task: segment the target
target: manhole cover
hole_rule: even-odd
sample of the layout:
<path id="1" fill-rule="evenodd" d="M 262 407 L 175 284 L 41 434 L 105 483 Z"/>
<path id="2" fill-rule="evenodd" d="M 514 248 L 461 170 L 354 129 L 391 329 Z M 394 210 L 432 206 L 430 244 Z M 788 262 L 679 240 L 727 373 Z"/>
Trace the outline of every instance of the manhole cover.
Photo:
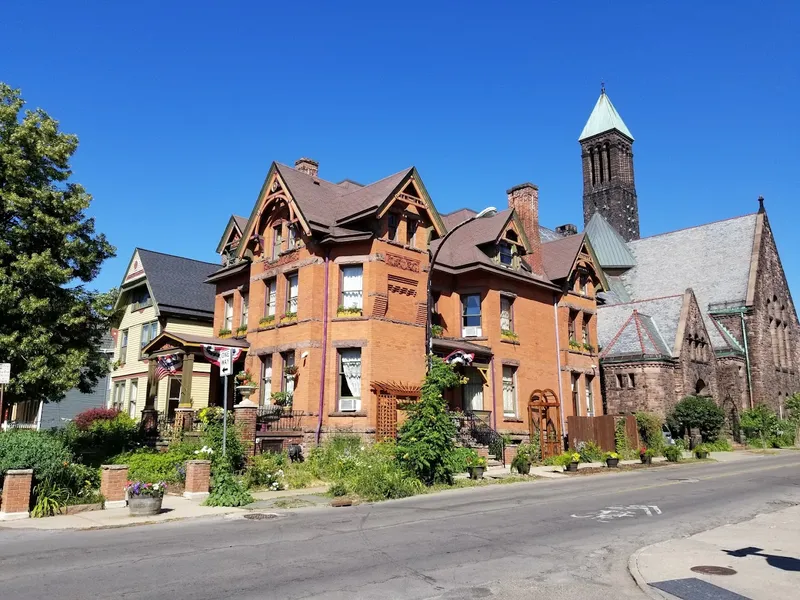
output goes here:
<path id="1" fill-rule="evenodd" d="M 244 518 L 250 520 L 262 520 L 273 519 L 278 517 L 278 515 L 273 513 L 252 513 L 244 515 Z"/>
<path id="2" fill-rule="evenodd" d="M 737 571 L 733 569 L 724 567 L 707 565 L 700 566 L 695 566 L 691 568 L 691 571 L 703 574 L 710 575 L 732 575 L 737 574 Z"/>

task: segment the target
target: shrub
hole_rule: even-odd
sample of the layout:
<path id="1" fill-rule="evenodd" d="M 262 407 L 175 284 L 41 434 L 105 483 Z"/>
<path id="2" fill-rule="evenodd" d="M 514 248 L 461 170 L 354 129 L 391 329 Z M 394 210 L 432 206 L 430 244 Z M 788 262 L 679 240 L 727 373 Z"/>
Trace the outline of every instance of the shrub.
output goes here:
<path id="1" fill-rule="evenodd" d="M 213 452 L 211 456 L 212 466 L 212 471 L 224 464 L 229 465 L 234 472 L 241 472 L 245 464 L 245 450 L 238 427 L 229 421 L 227 430 L 226 453 L 225 457 L 222 452 L 223 430 L 223 423 L 219 421 L 209 421 L 205 426 L 200 442 L 212 448 Z"/>
<path id="2" fill-rule="evenodd" d="M 33 469 L 37 481 L 50 480 L 54 482 L 63 480 L 65 467 L 73 460 L 69 450 L 60 438 L 49 433 L 29 430 L 14 430 L 0 434 L 0 484 L 7 470 L 14 469 Z"/>
<path id="3" fill-rule="evenodd" d="M 709 452 L 728 452 L 733 450 L 730 440 L 724 437 L 721 437 L 716 440 L 712 442 L 708 442 L 704 444 Z"/>
<path id="4" fill-rule="evenodd" d="M 111 459 L 111 464 L 124 464 L 129 466 L 128 477 L 132 480 L 139 480 L 150 483 L 163 481 L 169 484 L 182 483 L 185 479 L 185 461 L 198 458 L 194 453 L 198 448 L 195 444 L 181 443 L 170 446 L 166 452 L 159 452 L 148 449 L 143 449 L 118 455 Z"/>
<path id="5" fill-rule="evenodd" d="M 300 489 L 308 487 L 313 483 L 318 480 L 313 474 L 309 468 L 307 468 L 306 463 L 289 463 L 284 469 L 284 480 L 287 488 L 292 489 Z"/>
<path id="6" fill-rule="evenodd" d="M 614 460 L 618 460 L 621 458 L 619 453 L 614 452 L 605 452 L 602 456 L 602 460 L 605 461 L 610 460 L 608 459 Z"/>
<path id="7" fill-rule="evenodd" d="M 48 478 L 40 481 L 33 489 L 34 505 L 30 515 L 34 518 L 41 518 L 56 515 L 66 505 L 69 497 L 69 491 Z"/>
<path id="8" fill-rule="evenodd" d="M 317 477 L 324 480 L 340 479 L 348 474 L 356 467 L 359 455 L 365 449 L 361 438 L 356 436 L 336 435 L 311 450 L 306 463 L 313 474 Z"/>
<path id="9" fill-rule="evenodd" d="M 663 419 L 658 415 L 653 413 L 643 412 L 637 412 L 635 415 L 640 436 L 642 441 L 647 448 L 651 448 L 658 452 L 665 446 L 662 431 Z"/>
<path id="10" fill-rule="evenodd" d="M 796 428 L 794 423 L 786 419 L 778 419 L 777 423 L 775 424 L 770 432 L 770 442 L 772 446 L 777 448 L 786 447 L 792 447 L 795 443 L 795 438 Z"/>
<path id="11" fill-rule="evenodd" d="M 599 462 L 603 460 L 603 451 L 596 442 L 590 440 L 586 442 L 580 442 L 577 444 L 576 451 L 581 455 L 581 462 L 589 463 L 594 462 Z"/>
<path id="12" fill-rule="evenodd" d="M 234 507 L 243 506 L 252 503 L 254 499 L 247 490 L 245 486 L 240 479 L 236 477 L 231 469 L 221 465 L 212 475 L 211 482 L 211 491 L 209 496 L 203 504 L 207 506 L 215 506 Z"/>
<path id="13" fill-rule="evenodd" d="M 576 452 L 572 451 L 567 451 L 557 456 L 549 457 L 545 462 L 546 465 L 552 465 L 565 467 L 571 463 L 580 461 L 580 454 Z"/>
<path id="14" fill-rule="evenodd" d="M 452 467 L 454 473 L 461 473 L 467 471 L 468 466 L 477 456 L 477 452 L 471 448 L 463 447 L 456 447 L 452 455 L 453 459 Z"/>
<path id="15" fill-rule="evenodd" d="M 694 396 L 686 396 L 673 409 L 668 417 L 668 422 L 671 429 L 680 436 L 693 428 L 698 428 L 704 442 L 717 440 L 724 423 L 724 412 L 710 397 Z"/>
<path id="16" fill-rule="evenodd" d="M 694 452 L 695 456 L 699 459 L 701 453 L 710 453 L 711 451 L 706 444 L 700 444 L 694 448 Z"/>
<path id="17" fill-rule="evenodd" d="M 681 459 L 682 455 L 682 450 L 677 446 L 667 446 L 664 450 L 664 454 L 669 462 L 677 462 Z"/>
<path id="18" fill-rule="evenodd" d="M 280 454 L 266 453 L 254 457 L 249 463 L 244 476 L 243 482 L 246 488 L 250 489 L 257 488 L 265 488 L 271 490 L 278 490 L 283 489 L 284 468 L 288 460 L 285 454 L 281 453 Z"/>
<path id="19" fill-rule="evenodd" d="M 332 482 L 328 489 L 328 494 L 334 497 L 340 497 L 344 496 L 348 494 L 347 488 L 342 481 Z"/>
<path id="20" fill-rule="evenodd" d="M 108 462 L 109 458 L 121 453 L 131 450 L 141 445 L 141 434 L 138 423 L 127 415 L 117 412 L 112 419 L 100 418 L 94 419 L 86 428 L 82 429 L 74 422 L 69 424 L 63 429 L 56 432 L 79 461 L 94 466 L 98 466 Z"/>
<path id="21" fill-rule="evenodd" d="M 779 422 L 778 416 L 769 408 L 763 404 L 759 404 L 753 408 L 742 412 L 740 419 L 740 426 L 744 433 L 750 443 L 762 445 L 760 446 L 765 449 L 769 443 L 771 446 L 771 434 L 778 428 Z"/>
<path id="22" fill-rule="evenodd" d="M 520 443 L 517 449 L 517 456 L 523 456 L 528 462 L 532 463 L 539 462 L 540 458 L 540 446 L 527 443 Z"/>
<path id="23" fill-rule="evenodd" d="M 72 421 L 79 430 L 84 431 L 88 430 L 95 421 L 110 421 L 115 419 L 120 413 L 119 409 L 107 408 L 90 408 L 76 415 Z"/>
<path id="24" fill-rule="evenodd" d="M 462 379 L 451 366 L 438 357 L 432 356 L 430 369 L 423 382 L 420 400 L 407 406 L 408 417 L 399 430 L 397 446 L 398 457 L 408 471 L 420 480 L 429 485 L 436 483 L 452 483 L 453 473 L 456 426 L 449 414 L 443 396 L 443 391 L 461 384 Z"/>

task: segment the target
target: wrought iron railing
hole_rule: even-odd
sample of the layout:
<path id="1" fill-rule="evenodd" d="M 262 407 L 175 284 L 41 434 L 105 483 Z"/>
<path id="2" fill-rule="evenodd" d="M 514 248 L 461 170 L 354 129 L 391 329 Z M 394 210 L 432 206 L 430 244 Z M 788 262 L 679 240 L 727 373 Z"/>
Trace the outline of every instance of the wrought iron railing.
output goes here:
<path id="1" fill-rule="evenodd" d="M 489 453 L 505 465 L 505 443 L 503 437 L 489 425 L 489 418 L 490 412 L 482 411 L 478 414 L 473 412 L 463 413 L 450 413 L 458 429 L 458 440 L 462 445 L 469 446 L 475 444 L 488 447 Z"/>
<path id="2" fill-rule="evenodd" d="M 295 411 L 281 407 L 275 406 L 264 406 L 259 408 L 257 412 L 256 427 L 257 433 L 285 431 L 302 431 L 302 423 L 303 411 Z"/>

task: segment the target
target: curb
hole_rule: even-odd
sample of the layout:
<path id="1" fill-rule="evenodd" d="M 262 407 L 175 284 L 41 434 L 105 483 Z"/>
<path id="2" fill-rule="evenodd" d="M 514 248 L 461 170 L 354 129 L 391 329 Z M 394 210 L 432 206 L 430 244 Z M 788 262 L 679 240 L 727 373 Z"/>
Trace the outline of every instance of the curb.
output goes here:
<path id="1" fill-rule="evenodd" d="M 647 596 L 653 600 L 675 600 L 675 597 L 649 585 L 642 574 L 638 566 L 638 557 L 645 551 L 667 543 L 672 540 L 666 542 L 662 542 L 640 548 L 631 555 L 628 561 L 628 571 L 642 592 Z"/>

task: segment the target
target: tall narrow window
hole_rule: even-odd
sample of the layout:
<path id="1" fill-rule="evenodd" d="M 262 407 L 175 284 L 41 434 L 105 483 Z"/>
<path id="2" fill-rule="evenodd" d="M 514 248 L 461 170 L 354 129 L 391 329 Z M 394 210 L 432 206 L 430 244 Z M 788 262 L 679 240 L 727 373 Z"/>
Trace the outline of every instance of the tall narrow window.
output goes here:
<path id="1" fill-rule="evenodd" d="M 514 331 L 513 315 L 513 299 L 509 297 L 501 295 L 500 300 L 500 322 L 501 332 L 505 331 L 512 332 Z"/>
<path id="2" fill-rule="evenodd" d="M 130 417 L 135 419 L 137 414 L 138 379 L 131 379 L 129 392 L 128 413 Z"/>
<path id="3" fill-rule="evenodd" d="M 592 385 L 593 387 L 593 377 L 586 374 L 585 379 L 585 386 L 586 408 L 586 416 L 594 416 L 594 399 Z"/>
<path id="4" fill-rule="evenodd" d="M 399 220 L 397 214 L 393 213 L 389 213 L 387 218 L 388 228 L 388 239 L 392 241 L 397 241 L 397 236 L 398 226 Z"/>
<path id="5" fill-rule="evenodd" d="M 346 309 L 363 309 L 363 265 L 342 266 L 342 289 L 340 302 L 342 307 Z"/>
<path id="6" fill-rule="evenodd" d="M 361 399 L 361 377 L 362 371 L 361 348 L 355 348 L 353 349 L 339 349 L 339 384 L 338 388 L 339 402 L 339 411 L 345 412 L 356 411 L 360 409 Z"/>
<path id="7" fill-rule="evenodd" d="M 295 387 L 295 376 L 290 373 L 287 373 L 287 367 L 295 367 L 295 351 L 293 350 L 281 353 L 283 373 L 282 380 L 282 391 L 293 394 Z"/>
<path id="8" fill-rule="evenodd" d="M 481 303 L 479 294 L 467 294 L 462 297 L 462 337 L 478 337 L 482 335 L 481 324 Z"/>
<path id="9" fill-rule="evenodd" d="M 441 296 L 441 292 L 431 292 L 431 299 L 432 302 L 431 307 L 431 325 L 440 325 L 441 327 L 442 322 L 441 315 L 439 311 L 439 301 Z"/>
<path id="10" fill-rule="evenodd" d="M 276 312 L 276 279 L 272 278 L 265 282 L 265 316 L 275 316 Z"/>
<path id="11" fill-rule="evenodd" d="M 119 359 L 120 365 L 124 365 L 127 361 L 127 355 L 129 331 L 129 329 L 123 329 L 120 335 L 121 337 Z"/>
<path id="12" fill-rule="evenodd" d="M 504 416 L 511 417 L 515 417 L 517 413 L 516 371 L 516 368 L 512 366 L 503 366 L 502 380 L 503 388 L 503 404 Z"/>
<path id="13" fill-rule="evenodd" d="M 631 373 L 628 376 L 629 387 L 631 388 L 635 388 L 636 384 L 635 374 Z"/>
<path id="14" fill-rule="evenodd" d="M 142 330 L 140 344 L 140 358 L 141 356 L 141 352 L 144 347 L 157 337 L 158 333 L 158 321 L 151 321 L 153 322 L 146 323 L 142 325 Z"/>
<path id="15" fill-rule="evenodd" d="M 273 237 L 272 258 L 275 259 L 278 257 L 281 252 L 282 248 L 282 226 L 283 225 L 279 224 L 273 227 Z"/>
<path id="16" fill-rule="evenodd" d="M 625 383 L 628 379 L 623 376 L 623 374 L 619 374 L 619 373 L 615 375 L 616 381 L 616 386 L 618 389 L 622 389 L 625 387 Z"/>
<path id="17" fill-rule="evenodd" d="M 573 408 L 575 416 L 580 416 L 581 414 L 580 408 L 579 385 L 579 381 L 580 375 L 572 372 L 571 377 L 571 393 L 573 405 Z"/>
<path id="18" fill-rule="evenodd" d="M 498 250 L 499 260 L 501 264 L 508 266 L 512 266 L 513 262 L 513 252 L 511 244 L 505 241 L 501 241 L 498 245 Z"/>
<path id="19" fill-rule="evenodd" d="M 249 310 L 249 294 L 245 292 L 246 293 L 242 293 L 241 300 L 240 328 L 247 328 L 248 324 Z"/>
<path id="20" fill-rule="evenodd" d="M 123 407 L 125 388 L 126 382 L 123 380 L 114 384 L 114 388 L 112 398 L 112 408 L 122 411 Z"/>
<path id="21" fill-rule="evenodd" d="M 407 245 L 414 247 L 416 246 L 416 235 L 419 223 L 416 219 L 408 219 L 406 227 L 407 227 Z"/>
<path id="22" fill-rule="evenodd" d="M 578 312 L 576 311 L 570 310 L 569 314 L 568 327 L 568 334 L 570 342 L 577 342 L 576 333 L 576 323 Z"/>
<path id="23" fill-rule="evenodd" d="M 229 295 L 224 297 L 224 302 L 223 323 L 222 328 L 228 331 L 232 331 L 233 325 L 233 295 Z"/>
<path id="24" fill-rule="evenodd" d="M 298 237 L 297 227 L 297 223 L 289 223 L 287 226 L 288 239 L 287 240 L 287 246 L 288 250 L 296 249 Z"/>
<path id="25" fill-rule="evenodd" d="M 611 161 L 611 147 L 607 145 L 605 149 L 606 155 L 607 177 L 607 181 L 611 181 L 612 174 Z"/>
<path id="26" fill-rule="evenodd" d="M 583 313 L 582 336 L 582 343 L 586 345 L 590 344 L 590 315 Z"/>
<path id="27" fill-rule="evenodd" d="M 272 372 L 272 354 L 261 356 L 262 365 L 261 382 L 261 399 L 260 403 L 262 406 L 271 404 Z"/>
<path id="28" fill-rule="evenodd" d="M 591 183 L 593 187 L 596 185 L 596 174 L 595 159 L 594 150 L 590 148 L 588 158 L 590 163 L 591 177 Z"/>
<path id="29" fill-rule="evenodd" d="M 298 273 L 296 272 L 286 276 L 287 286 L 286 314 L 291 314 L 296 315 L 298 306 Z"/>
<path id="30" fill-rule="evenodd" d="M 467 383 L 462 386 L 463 394 L 463 407 L 465 411 L 483 410 L 483 392 L 484 380 L 477 368 L 470 368 L 467 372 Z"/>
<path id="31" fill-rule="evenodd" d="M 597 150 L 597 154 L 599 158 L 600 182 L 603 183 L 605 179 L 604 156 L 604 151 L 602 147 L 598 146 Z"/>

